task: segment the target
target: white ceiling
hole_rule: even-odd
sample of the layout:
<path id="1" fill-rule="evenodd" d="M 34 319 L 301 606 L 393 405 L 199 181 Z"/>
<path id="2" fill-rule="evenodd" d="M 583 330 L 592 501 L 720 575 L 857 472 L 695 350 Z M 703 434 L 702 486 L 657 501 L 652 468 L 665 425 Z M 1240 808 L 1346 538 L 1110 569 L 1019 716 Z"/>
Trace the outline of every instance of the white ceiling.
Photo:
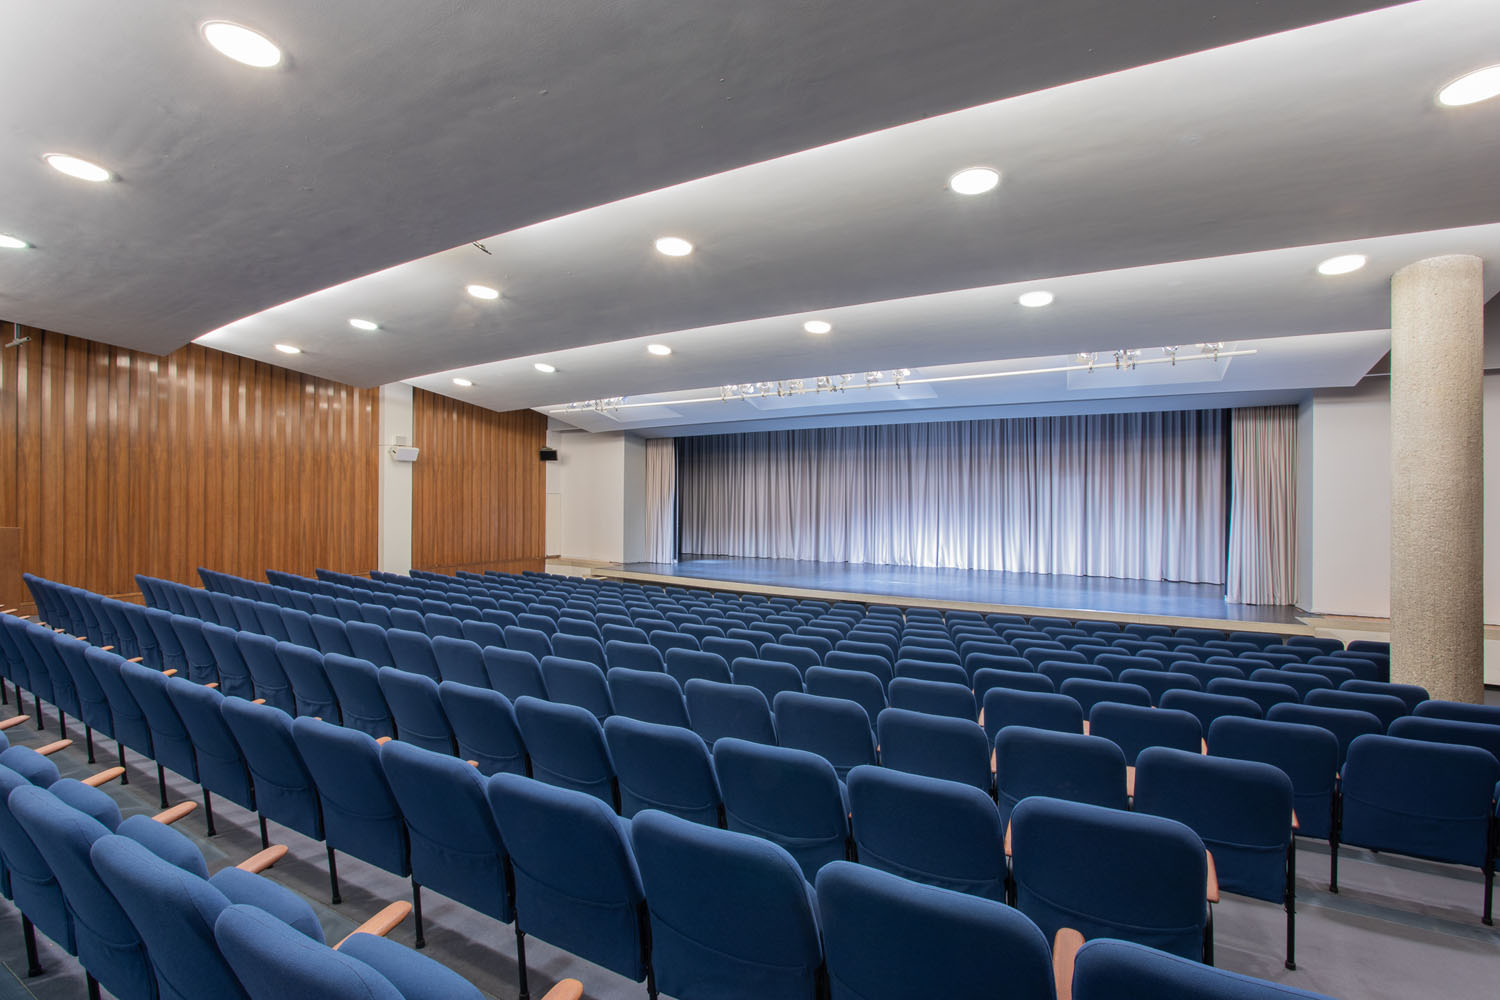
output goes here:
<path id="1" fill-rule="evenodd" d="M 1348 2 L 949 3 L 941 14 L 913 2 L 768 0 L 744 9 L 662 2 L 481 5 L 453 2 L 235 0 L 232 9 L 179 0 L 137 6 L 64 1 L 0 11 L 12 79 L 46 82 L 0 108 L 0 228 L 36 243 L 36 250 L 0 254 L 0 317 L 157 352 L 194 338 L 228 351 L 364 386 L 400 379 L 499 409 L 871 368 L 939 366 L 1206 339 L 1259 340 L 1358 330 L 1318 375 L 1263 365 L 1249 393 L 1349 383 L 1387 321 L 1384 284 L 1393 270 L 1418 256 L 1464 250 L 1500 260 L 1494 165 L 1500 152 L 1500 103 L 1440 110 L 1435 89 L 1500 53 L 1493 0 L 1426 0 L 1307 27 L 1301 25 L 1383 5 Z M 226 16 L 264 30 L 288 50 L 286 68 L 263 73 L 225 61 L 196 38 L 198 22 Z M 96 188 L 52 174 L 39 157 L 57 149 L 100 160 L 121 179 Z M 963 200 L 943 186 L 951 171 L 977 162 L 1004 171 L 996 193 Z M 1324 247 L 1348 244 L 1372 256 L 1365 272 L 1332 280 L 1310 272 Z M 683 260 L 657 256 L 650 241 L 666 232 L 691 238 L 700 249 Z M 1040 281 L 1059 296 L 1050 309 L 1019 310 L 1013 296 Z M 813 313 L 837 323 L 829 338 L 803 335 L 799 323 Z M 481 304 L 461 291 L 475 280 L 503 289 L 501 300 Z M 943 390 L 927 400 L 932 410 L 979 404 Z M 672 358 L 646 357 L 644 342 L 672 344 Z M 351 315 L 381 323 L 373 335 L 348 328 Z M 295 359 L 273 352 L 276 341 L 305 348 Z M 538 358 L 558 365 L 551 377 L 530 370 Z M 1164 390 L 1145 384 L 1116 391 L 1153 396 Z M 686 412 L 672 427 L 710 419 Z"/>

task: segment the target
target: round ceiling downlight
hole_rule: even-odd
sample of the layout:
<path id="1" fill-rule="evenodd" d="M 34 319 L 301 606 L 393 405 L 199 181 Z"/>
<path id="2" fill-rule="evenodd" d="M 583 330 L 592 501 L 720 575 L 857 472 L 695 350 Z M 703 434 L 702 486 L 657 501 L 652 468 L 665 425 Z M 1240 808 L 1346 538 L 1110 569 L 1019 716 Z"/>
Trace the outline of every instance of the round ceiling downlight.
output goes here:
<path id="1" fill-rule="evenodd" d="M 216 50 L 230 59 L 255 68 L 273 68 L 282 62 L 282 50 L 263 35 L 247 27 L 227 21 L 208 21 L 202 27 L 202 33 L 206 41 Z"/>

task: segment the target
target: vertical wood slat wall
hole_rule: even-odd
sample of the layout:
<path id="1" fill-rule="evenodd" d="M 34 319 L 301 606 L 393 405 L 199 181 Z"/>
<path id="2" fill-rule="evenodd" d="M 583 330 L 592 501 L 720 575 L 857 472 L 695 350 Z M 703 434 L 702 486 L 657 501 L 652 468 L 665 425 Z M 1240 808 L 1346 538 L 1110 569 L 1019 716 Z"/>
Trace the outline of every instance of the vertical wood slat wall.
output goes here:
<path id="1" fill-rule="evenodd" d="M 537 452 L 545 445 L 546 417 L 532 410 L 496 412 L 416 388 L 413 401 L 415 442 L 421 449 L 413 474 L 412 566 L 436 572 L 500 570 L 510 572 L 543 569 L 545 553 L 545 474 Z"/>
<path id="2" fill-rule="evenodd" d="M 378 390 L 363 390 L 190 344 L 165 358 L 25 327 L 16 331 L 31 342 L 0 352 L 0 536 L 18 527 L 19 565 L 0 565 L 0 601 L 30 603 L 18 576 L 22 570 L 109 595 L 134 596 L 138 572 L 198 585 L 198 565 L 259 579 L 267 567 L 308 574 L 316 567 L 363 574 L 377 566 Z M 0 323 L 0 336 L 9 341 L 12 325 Z"/>

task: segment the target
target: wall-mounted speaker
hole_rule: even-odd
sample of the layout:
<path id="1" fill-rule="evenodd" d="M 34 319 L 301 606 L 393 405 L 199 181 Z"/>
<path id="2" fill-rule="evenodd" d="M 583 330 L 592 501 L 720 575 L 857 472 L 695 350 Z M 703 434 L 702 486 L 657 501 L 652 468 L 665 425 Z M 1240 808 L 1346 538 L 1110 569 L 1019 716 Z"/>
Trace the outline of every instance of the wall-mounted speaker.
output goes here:
<path id="1" fill-rule="evenodd" d="M 418 460 L 419 449 L 415 447 L 397 445 L 390 448 L 390 454 L 393 459 L 398 462 L 412 463 Z"/>
<path id="2" fill-rule="evenodd" d="M 552 462 L 558 460 L 558 453 L 556 449 L 552 448 L 543 448 L 539 450 L 539 459 L 543 462 Z"/>

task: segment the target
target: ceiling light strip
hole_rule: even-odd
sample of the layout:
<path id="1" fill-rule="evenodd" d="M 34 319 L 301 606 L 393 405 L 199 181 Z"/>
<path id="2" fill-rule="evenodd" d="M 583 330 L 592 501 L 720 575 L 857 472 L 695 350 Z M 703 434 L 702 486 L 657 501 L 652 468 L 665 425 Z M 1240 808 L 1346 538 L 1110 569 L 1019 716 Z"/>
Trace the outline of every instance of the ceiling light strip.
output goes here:
<path id="1" fill-rule="evenodd" d="M 1113 365 L 1072 364 L 1057 366 L 1018 370 L 902 379 L 899 386 L 983 380 L 1018 376 L 1063 373 L 1078 371 L 1109 370 Z M 1257 355 L 1256 349 L 1241 350 L 1136 360 L 1135 367 Z M 619 403 L 607 409 L 613 410 L 728 401 L 721 395 L 681 399 Z M 853 389 L 866 389 L 900 387 L 880 382 L 847 383 L 835 389 L 804 388 L 799 390 L 788 389 L 778 396 L 812 395 L 827 391 L 847 391 Z M 580 409 L 565 407 L 548 408 L 549 413 L 580 413 L 591 412 L 591 408 Z"/>

